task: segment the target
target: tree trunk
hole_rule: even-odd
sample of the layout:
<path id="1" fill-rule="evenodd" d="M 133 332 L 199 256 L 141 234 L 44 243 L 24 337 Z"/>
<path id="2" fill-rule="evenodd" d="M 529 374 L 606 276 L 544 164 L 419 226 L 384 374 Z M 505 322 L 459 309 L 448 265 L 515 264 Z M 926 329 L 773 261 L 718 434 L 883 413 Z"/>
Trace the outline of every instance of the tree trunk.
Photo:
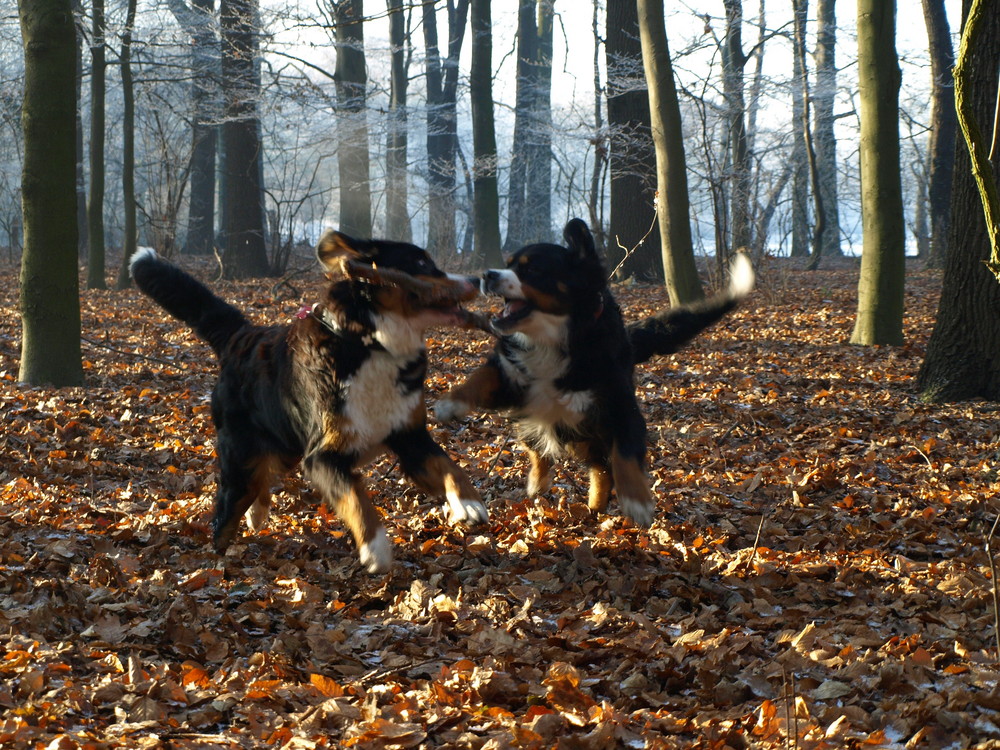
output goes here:
<path id="1" fill-rule="evenodd" d="M 592 69 L 594 90 L 593 97 L 594 135 L 592 141 L 594 149 L 594 158 L 590 175 L 590 182 L 588 200 L 588 212 L 591 230 L 594 236 L 595 245 L 599 252 L 606 253 L 607 245 L 604 221 L 604 183 L 607 177 L 608 167 L 608 134 L 605 127 L 603 115 L 604 100 L 606 91 L 602 83 L 601 58 L 601 46 L 604 41 L 602 31 L 604 27 L 601 23 L 601 4 L 599 0 L 594 0 L 592 4 L 592 35 L 594 46 Z"/>
<path id="2" fill-rule="evenodd" d="M 637 0 L 638 16 L 644 67 L 648 91 L 652 136 L 655 147 L 657 166 L 658 214 L 666 288 L 672 305 L 685 304 L 703 298 L 703 292 L 695 263 L 690 225 L 690 215 L 682 125 L 677 94 L 664 24 L 663 0 Z"/>
<path id="3" fill-rule="evenodd" d="M 526 203 L 525 222 L 528 242 L 551 241 L 553 233 L 551 209 L 551 142 L 552 138 L 551 91 L 553 40 L 554 0 L 538 0 L 536 29 L 537 35 L 531 78 L 534 91 L 531 99 L 532 108 L 529 120 L 530 126 L 527 145 L 527 160 L 525 192 Z"/>
<path id="4" fill-rule="evenodd" d="M 895 0 L 858 0 L 860 129 L 863 247 L 859 285 L 858 312 L 850 343 L 866 345 L 901 344 L 905 275 L 905 230 L 902 200 L 898 123 L 898 99 L 901 76 L 895 46 Z"/>
<path id="5" fill-rule="evenodd" d="M 364 45 L 363 0 L 339 0 L 334 7 L 337 51 L 336 68 L 336 86 L 338 102 L 338 156 L 340 191 L 340 230 L 350 236 L 367 238 L 372 236 L 370 169 L 366 104 L 367 75 Z"/>
<path id="6" fill-rule="evenodd" d="M 84 262 L 88 256 L 88 220 L 87 209 L 88 189 L 86 164 L 88 156 L 84 143 L 84 129 L 82 107 L 82 86 L 84 74 L 83 59 L 83 49 L 87 36 L 83 25 L 84 19 L 81 0 L 72 0 L 75 20 L 76 38 L 75 56 L 76 66 L 76 94 L 75 99 L 77 103 L 76 114 L 76 191 L 77 201 L 76 214 L 78 230 L 78 256 Z"/>
<path id="7" fill-rule="evenodd" d="M 224 160 L 223 179 L 225 183 L 223 197 L 226 202 L 225 214 L 223 265 L 224 276 L 231 279 L 266 276 L 269 270 L 264 237 L 264 211 L 260 164 L 262 147 L 257 109 L 260 92 L 260 80 L 255 62 L 257 53 L 254 37 L 256 13 L 255 0 L 220 0 L 220 18 L 222 33 L 222 70 L 225 105 L 225 119 L 222 129 Z"/>
<path id="8" fill-rule="evenodd" d="M 91 65 L 90 91 L 91 95 L 90 130 L 90 175 L 88 213 L 88 260 L 87 287 L 91 289 L 106 289 L 104 213 L 105 185 L 105 104 L 106 52 L 104 0 L 93 0 L 92 8 Z"/>
<path id="9" fill-rule="evenodd" d="M 977 398 L 1000 401 L 1000 318 L 1000 285 L 983 264 L 990 258 L 990 242 L 979 192 L 969 166 L 970 158 L 964 139 L 957 141 L 956 164 L 961 167 L 955 171 L 950 207 L 952 219 L 947 230 L 943 284 L 937 315 L 917 381 L 924 401 L 945 402 Z M 970 49 L 971 57 L 967 62 L 969 99 L 976 121 L 984 125 L 992 122 L 997 96 L 1000 65 L 1000 13 L 990 13 L 985 16 L 977 43 Z M 970 1 L 963 2 L 963 20 L 967 17 Z"/>
<path id="10" fill-rule="evenodd" d="M 210 254 L 214 246 L 214 229 L 217 135 L 219 118 L 217 84 L 220 65 L 218 40 L 214 25 L 214 0 L 191 0 L 190 8 L 183 0 L 168 0 L 169 7 L 176 20 L 191 38 L 191 68 L 193 78 L 191 88 L 191 122 L 190 193 L 187 234 L 183 252 L 198 255 Z"/>
<path id="11" fill-rule="evenodd" d="M 474 149 L 473 177 L 474 183 L 474 248 L 478 260 L 487 267 L 503 266 L 499 225 L 499 203 L 497 177 L 497 156 L 492 81 L 492 24 L 490 0 L 471 0 L 472 52 L 470 79 L 470 93 L 472 110 Z"/>
<path id="12" fill-rule="evenodd" d="M 655 223 L 656 157 L 651 138 L 649 100 L 642 65 L 642 50 L 639 35 L 637 6 L 634 0 L 609 0 L 607 6 L 606 29 L 607 104 L 609 132 L 610 192 L 609 257 L 612 267 L 621 260 L 620 276 L 650 280 L 663 278 L 663 264 L 659 231 Z M 620 255 L 635 248 L 626 259 Z"/>
<path id="13" fill-rule="evenodd" d="M 839 208 L 837 191 L 838 177 L 838 165 L 834 127 L 834 106 L 836 91 L 836 64 L 835 60 L 836 32 L 835 0 L 817 0 L 816 61 L 816 82 L 812 96 L 813 108 L 813 136 L 824 225 L 822 245 L 822 256 L 843 256 L 840 241 Z"/>
<path id="14" fill-rule="evenodd" d="M 25 72 L 22 112 L 24 143 L 22 195 L 24 238 L 20 277 L 21 353 L 18 379 L 30 385 L 77 386 L 83 382 L 80 342 L 81 326 L 77 256 L 77 222 L 68 220 L 76 211 L 76 89 L 75 32 L 71 0 L 19 0 L 18 9 L 23 45 Z"/>
<path id="15" fill-rule="evenodd" d="M 955 159 L 955 145 L 957 133 L 957 119 L 955 110 L 951 71 L 954 64 L 954 58 L 950 30 L 943 0 L 922 0 L 925 20 L 929 41 L 932 83 L 932 105 L 928 147 L 930 162 L 930 173 L 928 191 L 931 237 L 926 264 L 931 267 L 942 267 L 948 248 L 950 205 Z"/>
<path id="16" fill-rule="evenodd" d="M 504 244 L 504 252 L 508 254 L 527 243 L 526 206 L 526 193 L 529 130 L 534 90 L 532 79 L 532 61 L 536 58 L 537 32 L 535 13 L 535 0 L 519 0 L 518 15 L 516 79 L 514 124 L 508 188 L 507 234 Z"/>
<path id="17" fill-rule="evenodd" d="M 386 235 L 407 242 L 412 241 L 412 231 L 408 208 L 408 114 L 407 109 L 408 63 L 410 40 L 403 11 L 402 0 L 386 0 L 389 16 L 391 56 L 390 85 L 390 97 L 386 157 Z"/>
<path id="18" fill-rule="evenodd" d="M 730 223 L 731 231 L 729 248 L 717 248 L 717 258 L 724 258 L 726 253 L 749 249 L 751 244 L 750 204 L 751 182 L 751 163 L 746 126 L 746 109 L 744 93 L 744 70 L 747 60 L 742 47 L 742 0 L 724 0 L 726 15 L 726 34 L 722 51 L 723 74 L 723 88 L 729 126 L 729 146 L 731 165 L 731 189 L 730 193 L 731 215 Z"/>
<path id="19" fill-rule="evenodd" d="M 792 96 L 793 149 L 791 159 L 793 164 L 792 187 L 792 212 L 791 257 L 806 257 L 810 255 L 809 242 L 809 169 L 805 136 L 805 128 L 801 126 L 806 116 L 805 112 L 806 80 L 804 38 L 798 32 L 798 28 L 804 26 L 808 11 L 808 0 L 793 1 L 793 12 L 796 17 L 796 33 L 793 38 L 793 73 Z"/>
<path id="20" fill-rule="evenodd" d="M 457 252 L 455 210 L 457 130 L 457 106 L 458 62 L 468 17 L 469 0 L 448 0 L 449 34 L 448 57 L 442 61 L 439 50 L 435 7 L 433 3 L 424 4 L 424 25 L 428 98 L 427 117 L 427 144 L 429 187 L 427 248 L 439 257 L 449 257 Z"/>
<path id="21" fill-rule="evenodd" d="M 123 99 L 123 159 L 122 178 L 124 223 L 123 254 L 118 272 L 116 288 L 120 290 L 128 288 L 131 284 L 129 261 L 137 249 L 137 228 L 135 182 L 135 121 L 134 82 L 131 64 L 131 48 L 137 0 L 128 0 L 125 27 L 122 36 L 122 44 L 120 59 Z"/>

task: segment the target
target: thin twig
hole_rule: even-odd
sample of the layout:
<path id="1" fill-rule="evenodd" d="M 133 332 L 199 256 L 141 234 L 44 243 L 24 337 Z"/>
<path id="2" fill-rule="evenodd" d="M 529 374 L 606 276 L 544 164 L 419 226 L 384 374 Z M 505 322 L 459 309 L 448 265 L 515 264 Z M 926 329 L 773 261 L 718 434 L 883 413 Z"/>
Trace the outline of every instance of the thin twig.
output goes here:
<path id="1" fill-rule="evenodd" d="M 186 368 L 185 364 L 175 361 L 171 361 L 162 359 L 132 351 L 125 351 L 101 342 L 91 340 L 83 336 L 80 337 L 83 342 L 92 346 L 102 348 L 126 356 L 143 359 L 165 365 L 182 368 Z"/>
<path id="2" fill-rule="evenodd" d="M 1000 661 L 1000 591 L 998 591 L 997 575 L 997 571 L 992 548 L 992 541 L 1000 521 L 1000 514 L 998 514 L 995 520 L 986 542 L 986 549 L 991 572 L 994 616 L 994 622 L 995 636 L 997 648 L 997 660 Z"/>
<path id="3" fill-rule="evenodd" d="M 766 513 L 762 513 L 756 534 L 751 555 L 747 562 L 747 573 L 750 573 L 758 548 L 763 525 L 767 515 Z"/>
<path id="4" fill-rule="evenodd" d="M 788 682 L 788 676 L 784 665 L 782 665 L 783 690 L 782 692 L 785 715 L 785 744 L 786 750 L 788 750 L 791 728 L 790 704 L 790 700 Z"/>
<path id="5" fill-rule="evenodd" d="M 910 446 L 919 453 L 924 459 L 927 463 L 929 467 L 933 468 L 933 464 L 929 458 L 920 448 L 915 445 Z"/>
<path id="6" fill-rule="evenodd" d="M 645 241 L 651 233 L 656 223 L 657 215 L 654 210 L 653 218 L 647 231 L 639 241 L 633 248 L 629 249 L 622 245 L 616 235 L 616 243 L 618 247 L 625 251 L 625 255 L 611 273 L 609 279 L 613 278 L 618 271 L 628 259 Z"/>

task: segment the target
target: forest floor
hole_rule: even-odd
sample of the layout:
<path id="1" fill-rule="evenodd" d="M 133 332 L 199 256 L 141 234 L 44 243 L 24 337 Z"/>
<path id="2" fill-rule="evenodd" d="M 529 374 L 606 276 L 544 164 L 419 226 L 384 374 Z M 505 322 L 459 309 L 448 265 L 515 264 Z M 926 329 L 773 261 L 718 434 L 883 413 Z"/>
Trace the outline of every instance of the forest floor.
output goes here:
<path id="1" fill-rule="evenodd" d="M 911 268 L 907 289 L 905 346 L 864 348 L 848 345 L 855 311 L 857 263 L 811 273 L 773 260 L 744 306 L 681 353 L 638 368 L 637 383 L 649 426 L 650 475 L 659 504 L 656 524 L 644 531 L 615 515 L 594 517 L 585 506 L 586 474 L 578 464 L 561 465 L 548 496 L 529 502 L 522 491 L 526 462 L 503 418 L 490 414 L 432 430 L 481 487 L 493 515 L 489 527 L 467 531 L 448 527 L 437 504 L 412 488 L 388 459 L 370 466 L 369 482 L 395 545 L 397 563 L 386 576 L 363 573 L 350 537 L 297 475 L 278 493 L 270 527 L 217 557 L 207 542 L 215 482 L 209 402 L 215 367 L 209 348 L 135 292 L 83 292 L 85 387 L 59 390 L 18 386 L 17 269 L 0 268 L 0 745 L 13 748 L 675 748 L 1000 748 L 1000 689 L 987 539 L 999 508 L 997 404 L 926 405 L 919 401 L 914 384 L 936 309 L 940 275 Z M 319 275 L 295 289 L 268 281 L 213 286 L 260 322 L 286 322 L 319 289 Z M 490 343 L 480 333 L 435 329 L 430 340 L 430 402 L 473 367 Z M 615 291 L 631 319 L 668 304 L 658 287 L 618 286 Z"/>

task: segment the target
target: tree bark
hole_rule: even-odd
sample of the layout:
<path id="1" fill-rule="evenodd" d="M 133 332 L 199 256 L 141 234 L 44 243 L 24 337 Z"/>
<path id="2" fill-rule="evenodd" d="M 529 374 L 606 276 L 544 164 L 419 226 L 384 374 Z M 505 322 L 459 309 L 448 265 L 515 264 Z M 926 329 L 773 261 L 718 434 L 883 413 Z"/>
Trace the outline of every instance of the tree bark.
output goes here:
<path id="1" fill-rule="evenodd" d="M 106 289 L 104 210 L 105 188 L 105 107 L 106 69 L 105 10 L 104 0 L 93 0 L 92 9 L 90 94 L 91 98 L 89 159 L 90 163 L 90 172 L 88 214 L 88 258 L 87 287 L 91 289 Z"/>
<path id="2" fill-rule="evenodd" d="M 812 94 L 813 112 L 813 137 L 824 223 L 822 253 L 823 257 L 843 256 L 840 241 L 839 206 L 837 190 L 838 178 L 838 164 L 836 148 L 834 104 L 836 92 L 836 63 L 835 59 L 836 31 L 835 0 L 817 0 L 817 21 L 815 57 L 816 63 L 816 83 Z"/>
<path id="3" fill-rule="evenodd" d="M 504 252 L 508 254 L 527 243 L 526 204 L 526 193 L 529 131 L 534 89 L 532 78 L 532 61 L 536 58 L 537 30 L 535 14 L 536 0 L 519 0 L 518 13 L 516 81 L 514 123 L 508 185 L 507 233 L 504 243 Z"/>
<path id="4" fill-rule="evenodd" d="M 954 103 L 953 81 L 951 75 L 954 59 L 950 30 L 943 0 L 922 0 L 926 28 L 928 33 L 932 83 L 931 119 L 928 148 L 930 161 L 928 194 L 931 235 L 926 264 L 930 267 L 942 267 L 948 248 L 947 244 L 955 157 L 955 143 L 957 135 L 957 120 Z"/>
<path id="5" fill-rule="evenodd" d="M 387 140 L 386 191 L 386 235 L 407 242 L 412 241 L 412 230 L 408 207 L 408 113 L 407 109 L 408 65 L 410 42 L 403 10 L 402 0 L 387 0 L 390 29 L 391 63 L 390 76 L 390 98 Z"/>
<path id="6" fill-rule="evenodd" d="M 1000 314 L 1000 283 L 984 266 L 990 257 L 990 241 L 979 192 L 969 165 L 971 161 L 964 139 L 957 142 L 955 172 L 950 206 L 951 218 L 947 232 L 942 291 L 934 327 L 929 340 L 925 359 L 916 378 L 924 401 L 945 402 L 979 398 L 1000 402 Z M 970 50 L 970 58 L 967 62 L 969 104 L 978 123 L 991 123 L 996 105 L 1000 64 L 1000 14 L 992 13 L 985 16 L 978 41 Z M 970 2 L 963 2 L 963 19 L 967 18 Z"/>
<path id="7" fill-rule="evenodd" d="M 131 284 L 129 261 L 137 249 L 137 211 L 135 187 L 135 118 L 134 79 L 131 64 L 131 51 L 137 0 L 128 0 L 125 26 L 122 36 L 122 44 L 120 59 L 123 99 L 123 160 L 122 175 L 124 227 L 123 254 L 117 277 L 116 288 L 120 290 L 127 289 Z"/>
<path id="8" fill-rule="evenodd" d="M 477 259 L 487 267 L 503 266 L 499 224 L 499 202 L 497 178 L 497 157 L 492 80 L 492 22 L 490 0 L 471 0 L 472 54 L 470 77 L 470 93 L 472 110 L 474 149 L 473 177 L 474 183 L 474 246 Z"/>
<path id="9" fill-rule="evenodd" d="M 81 0 L 71 0 L 75 19 L 76 39 L 75 55 L 76 67 L 76 151 L 77 155 L 76 170 L 76 187 L 77 205 L 76 214 L 78 230 L 78 252 L 80 260 L 85 261 L 89 254 L 88 220 L 87 207 L 88 193 L 87 170 L 86 165 L 88 156 L 84 143 L 84 130 L 82 106 L 82 86 L 84 74 L 83 57 L 83 50 L 87 35 L 84 28 L 84 17 Z"/>
<path id="10" fill-rule="evenodd" d="M 652 136 L 655 147 L 657 166 L 658 215 L 666 286 L 672 305 L 686 304 L 702 298 L 703 292 L 695 263 L 690 224 L 690 213 L 682 126 L 679 105 L 664 25 L 663 0 L 637 0 L 638 16 L 644 67 L 648 91 Z"/>
<path id="11" fill-rule="evenodd" d="M 338 102 L 338 163 L 340 187 L 340 230 L 350 236 L 367 238 L 372 236 L 370 169 L 366 104 L 367 75 L 364 45 L 363 0 L 339 0 L 334 7 L 336 30 L 337 55 L 335 76 Z"/>
<path id="12" fill-rule="evenodd" d="M 551 240 L 553 233 L 551 207 L 551 149 L 552 135 L 551 90 L 553 43 L 554 0 L 537 0 L 537 38 L 531 76 L 534 92 L 531 100 L 532 108 L 529 120 L 530 126 L 527 145 L 527 160 L 525 192 L 526 202 L 525 225 L 527 242 L 539 242 Z"/>
<path id="13" fill-rule="evenodd" d="M 746 126 L 746 108 L 744 92 L 744 70 L 747 60 L 742 45 L 742 0 L 724 0 L 726 15 L 726 33 L 722 51 L 723 73 L 723 88 L 729 126 L 729 147 L 731 164 L 730 219 L 731 236 L 728 248 L 716 248 L 718 258 L 722 258 L 728 253 L 749 249 L 751 245 L 750 207 L 751 179 L 751 163 Z"/>
<path id="14" fill-rule="evenodd" d="M 902 328 L 905 275 L 905 229 L 902 200 L 898 123 L 898 99 L 901 76 L 895 46 L 895 0 L 858 0 L 860 128 L 863 246 L 859 287 L 858 312 L 850 343 L 866 345 L 901 344 L 903 340 Z"/>
<path id="15" fill-rule="evenodd" d="M 24 238 L 20 277 L 21 353 L 18 379 L 30 385 L 77 386 L 83 382 L 80 342 L 81 326 L 77 256 L 78 231 L 76 222 L 67 220 L 76 212 L 76 89 L 75 30 L 71 0 L 18 0 L 18 10 L 23 46 L 25 73 L 22 113 L 24 144 L 22 195 Z"/>
<path id="16" fill-rule="evenodd" d="M 457 253 L 456 234 L 455 203 L 457 144 L 457 106 L 458 62 L 468 18 L 469 0 L 448 0 L 449 38 L 447 57 L 442 60 L 439 49 L 435 5 L 429 2 L 423 6 L 427 81 L 427 145 L 429 190 L 427 247 L 433 253 L 444 258 Z"/>
<path id="17" fill-rule="evenodd" d="M 808 257 L 810 253 L 809 244 L 809 214 L 808 205 L 810 182 L 805 129 L 802 125 L 805 115 L 807 85 L 806 80 L 804 38 L 798 31 L 800 27 L 804 27 L 808 12 L 808 0 L 793 1 L 796 32 L 793 38 L 793 73 L 792 96 L 793 148 L 791 158 L 793 163 L 792 188 L 792 212 L 791 257 Z"/>
<path id="18" fill-rule="evenodd" d="M 175 18 L 191 39 L 191 67 L 193 79 L 191 86 L 191 121 L 190 194 L 187 233 L 183 252 L 199 255 L 210 254 L 215 244 L 214 230 L 215 208 L 216 158 L 218 138 L 218 81 L 220 65 L 220 51 L 214 16 L 214 0 L 191 0 L 190 7 L 182 0 L 168 0 L 168 5 Z"/>
<path id="19" fill-rule="evenodd" d="M 222 33 L 222 68 L 225 120 L 222 129 L 224 159 L 222 195 L 227 204 L 223 212 L 225 218 L 223 264 L 224 277 L 231 279 L 266 276 L 269 270 L 264 237 L 263 187 L 261 183 L 261 141 L 257 108 L 260 95 L 260 83 L 256 65 L 257 50 L 254 37 L 256 14 L 256 0 L 220 0 L 220 18 Z"/>
<path id="20" fill-rule="evenodd" d="M 609 0 L 607 4 L 606 33 L 607 103 L 609 136 L 610 188 L 609 257 L 612 267 L 621 260 L 620 276 L 650 280 L 663 278 L 663 263 L 659 230 L 655 223 L 656 155 L 651 136 L 649 100 L 642 64 L 642 49 L 639 35 L 637 6 L 634 0 Z M 634 249 L 623 261 L 619 254 Z"/>

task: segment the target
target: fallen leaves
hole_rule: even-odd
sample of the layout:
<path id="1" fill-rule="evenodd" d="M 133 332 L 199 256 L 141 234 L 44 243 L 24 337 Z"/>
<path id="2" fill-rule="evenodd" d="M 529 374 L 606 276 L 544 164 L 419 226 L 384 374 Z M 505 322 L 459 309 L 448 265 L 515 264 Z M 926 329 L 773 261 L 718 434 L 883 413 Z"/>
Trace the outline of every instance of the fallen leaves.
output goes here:
<path id="1" fill-rule="evenodd" d="M 648 531 L 586 509 L 586 472 L 576 463 L 558 467 L 552 491 L 532 502 L 524 497 L 525 456 L 512 444 L 506 421 L 489 414 L 433 432 L 470 473 L 490 503 L 491 525 L 468 533 L 448 526 L 440 509 L 406 482 L 388 458 L 371 465 L 368 478 L 397 550 L 397 565 L 383 578 L 363 574 L 340 523 L 297 476 L 279 488 L 267 529 L 237 541 L 222 558 L 210 552 L 208 524 L 215 484 L 208 397 L 215 371 L 206 346 L 131 293 L 86 292 L 84 315 L 88 344 L 88 388 L 59 391 L 17 387 L 15 271 L 6 269 L 1 300 L 7 334 L 0 341 L 0 746 L 9 747 L 321 748 L 326 747 L 585 748 L 986 747 L 1000 742 L 1000 691 L 996 679 L 989 567 L 983 544 L 997 510 L 995 406 L 979 403 L 933 406 L 917 402 L 911 382 L 922 356 L 940 279 L 923 271 L 910 275 L 906 346 L 866 349 L 845 344 L 853 321 L 856 270 L 798 272 L 774 265 L 745 306 L 682 353 L 639 368 L 636 381 L 649 424 L 650 476 L 659 504 L 658 521 Z M 432 336 L 430 398 L 462 378 L 489 344 L 477 332 L 439 331 Z M 268 298 L 267 283 L 222 286 L 263 322 L 288 319 L 300 304 Z M 621 288 L 618 294 L 630 319 L 667 305 L 658 288 Z"/>

